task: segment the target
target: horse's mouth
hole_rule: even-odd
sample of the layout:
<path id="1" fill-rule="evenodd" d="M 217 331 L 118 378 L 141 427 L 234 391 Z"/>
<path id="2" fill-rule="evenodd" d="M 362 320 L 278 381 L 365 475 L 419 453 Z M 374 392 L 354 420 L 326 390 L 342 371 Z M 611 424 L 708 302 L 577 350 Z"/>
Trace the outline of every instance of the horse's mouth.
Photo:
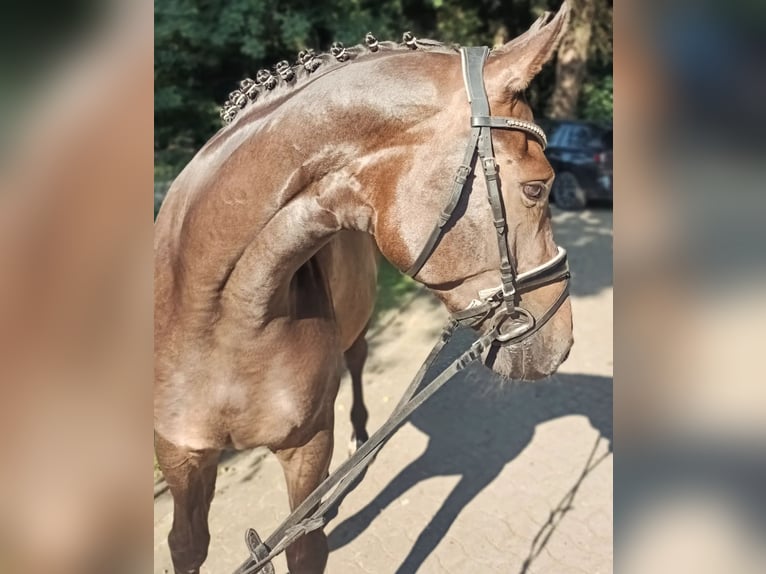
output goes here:
<path id="1" fill-rule="evenodd" d="M 561 344 L 553 344 L 542 337 L 536 335 L 517 344 L 508 346 L 493 345 L 487 353 L 485 364 L 501 377 L 508 379 L 527 381 L 534 381 L 544 378 L 553 374 L 569 356 L 572 343 L 571 339 Z"/>

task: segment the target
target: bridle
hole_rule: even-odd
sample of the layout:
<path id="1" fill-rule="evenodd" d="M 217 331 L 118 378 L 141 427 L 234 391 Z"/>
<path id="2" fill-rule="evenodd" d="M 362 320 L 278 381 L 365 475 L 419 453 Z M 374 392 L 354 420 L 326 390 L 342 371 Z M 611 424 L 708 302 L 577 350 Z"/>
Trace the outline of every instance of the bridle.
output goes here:
<path id="1" fill-rule="evenodd" d="M 483 67 L 489 51 L 486 47 L 461 48 L 464 79 L 471 107 L 471 134 L 463 162 L 457 171 L 451 197 L 422 251 L 406 274 L 415 276 L 433 252 L 445 225 L 450 219 L 461 197 L 476 157 L 481 164 L 486 183 L 500 250 L 501 285 L 478 292 L 478 298 L 465 309 L 453 314 L 433 349 L 386 422 L 348 459 L 337 468 L 298 505 L 266 540 L 262 540 L 254 529 L 248 529 L 245 539 L 250 555 L 236 570 L 234 574 L 276 573 L 271 560 L 299 538 L 326 525 L 335 515 L 344 497 L 363 477 L 366 469 L 386 442 L 408 417 L 460 371 L 479 359 L 490 346 L 496 344 L 511 345 L 530 337 L 552 317 L 567 298 L 569 274 L 566 251 L 559 246 L 556 256 L 538 267 L 519 274 L 507 244 L 507 226 L 491 139 L 491 128 L 520 130 L 536 138 L 545 149 L 547 141 L 543 130 L 534 123 L 518 119 L 491 116 L 483 80 Z M 427 382 L 423 382 L 458 326 L 478 327 L 500 306 L 488 329 L 447 367 Z M 530 312 L 516 304 L 518 294 L 558 281 L 564 281 L 564 287 L 556 300 L 543 315 L 536 319 Z"/>
<path id="2" fill-rule="evenodd" d="M 467 308 L 452 315 L 459 324 L 476 327 L 489 317 L 496 308 L 502 306 L 493 319 L 493 329 L 496 333 L 495 342 L 502 344 L 515 344 L 535 333 L 552 317 L 568 296 L 569 271 L 566 251 L 559 246 L 556 256 L 538 267 L 521 274 L 517 274 L 517 266 L 508 246 L 508 229 L 502 197 L 499 190 L 497 166 L 494 155 L 491 129 L 506 129 L 522 131 L 538 140 L 544 150 L 548 146 L 544 130 L 534 123 L 516 118 L 491 116 L 488 99 L 484 84 L 483 69 L 490 49 L 486 47 L 465 47 L 460 49 L 464 82 L 471 109 L 471 135 L 461 164 L 457 170 L 450 197 L 427 241 L 412 265 L 405 271 L 408 276 L 415 277 L 434 251 L 466 188 L 466 183 L 476 164 L 480 165 L 484 176 L 499 248 L 501 285 L 480 292 Z M 556 300 L 546 312 L 537 319 L 527 310 L 516 304 L 519 294 L 556 281 L 564 281 L 564 287 Z"/>

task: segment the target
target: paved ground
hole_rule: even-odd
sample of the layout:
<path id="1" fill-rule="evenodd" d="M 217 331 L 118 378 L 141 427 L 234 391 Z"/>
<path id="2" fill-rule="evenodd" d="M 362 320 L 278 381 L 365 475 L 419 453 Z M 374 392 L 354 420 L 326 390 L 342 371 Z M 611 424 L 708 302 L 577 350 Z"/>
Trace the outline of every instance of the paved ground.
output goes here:
<path id="1" fill-rule="evenodd" d="M 484 367 L 470 367 L 423 406 L 381 452 L 361 485 L 347 497 L 336 520 L 327 527 L 331 549 L 328 573 L 445 573 L 592 574 L 612 572 L 612 212 L 606 208 L 576 213 L 556 213 L 556 240 L 569 250 L 573 275 L 572 290 L 576 341 L 572 353 L 557 375 L 538 383 L 503 384 Z M 252 525 L 265 537 L 289 511 L 280 466 L 268 452 L 258 450 L 229 457 L 220 466 L 216 497 L 211 510 L 211 549 L 203 573 L 227 574 L 247 556 L 242 535 Z M 365 383 L 366 402 L 370 411 L 370 431 L 382 423 L 430 349 L 447 315 L 443 308 L 427 294 L 420 291 L 399 312 L 387 315 L 373 333 Z M 172 572 L 166 538 L 172 519 L 172 502 L 167 492 L 155 500 L 155 573 Z M 347 377 L 343 382 L 337 403 L 335 467 L 347 456 L 351 391 Z M 468 344 L 470 334 L 465 334 L 449 345 L 453 357 Z M 283 557 L 275 565 L 279 574 L 287 571 Z"/>

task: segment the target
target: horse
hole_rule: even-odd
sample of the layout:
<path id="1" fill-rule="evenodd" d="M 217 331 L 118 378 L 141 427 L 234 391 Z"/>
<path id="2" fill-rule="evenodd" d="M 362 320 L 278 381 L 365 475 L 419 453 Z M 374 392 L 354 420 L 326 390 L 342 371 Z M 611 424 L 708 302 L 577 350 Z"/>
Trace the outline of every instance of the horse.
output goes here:
<path id="1" fill-rule="evenodd" d="M 554 176 L 523 91 L 554 52 L 566 26 L 568 9 L 565 3 L 556 15 L 545 14 L 521 36 L 492 51 L 483 63 L 483 78 L 491 114 L 511 117 L 526 129 L 493 130 L 496 168 L 492 184 L 502 197 L 503 233 L 486 200 L 491 180 L 463 173 L 464 192 L 446 221 L 440 221 L 436 240 L 429 239 L 462 158 L 471 128 L 460 55 L 455 47 L 405 35 L 403 43 L 379 42 L 369 34 L 363 45 L 347 49 L 335 45 L 331 54 L 302 53 L 296 66 L 283 62 L 241 85 L 221 112 L 226 125 L 207 142 L 173 182 L 155 223 L 155 376 L 154 409 L 155 453 L 174 500 L 173 524 L 168 538 L 175 573 L 198 573 L 209 547 L 208 514 L 214 493 L 218 459 L 223 450 L 265 446 L 275 454 L 283 468 L 291 508 L 296 508 L 327 475 L 333 446 L 334 404 L 344 363 L 351 374 L 354 396 L 351 417 L 355 441 L 365 441 L 367 412 L 362 398 L 362 371 L 367 352 L 365 333 L 374 308 L 378 252 L 400 270 L 408 270 L 454 314 L 475 306 L 477 293 L 495 290 L 509 257 L 520 275 L 557 257 L 547 196 Z M 544 321 L 522 344 L 494 346 L 487 364 L 502 377 L 535 381 L 556 371 L 573 344 L 570 302 L 557 285 L 543 283 L 528 291 L 503 294 L 506 303 Z M 285 553 L 292 574 L 323 573 L 329 553 L 325 532 L 316 530 L 294 542 Z M 474 328 L 485 332 L 500 310 L 494 305 Z"/>

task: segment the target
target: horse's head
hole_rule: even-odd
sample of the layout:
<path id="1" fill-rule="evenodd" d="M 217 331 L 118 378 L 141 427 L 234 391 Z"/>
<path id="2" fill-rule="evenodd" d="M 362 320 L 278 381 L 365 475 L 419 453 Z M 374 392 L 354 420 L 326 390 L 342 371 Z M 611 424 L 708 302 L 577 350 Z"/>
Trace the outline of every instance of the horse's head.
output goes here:
<path id="1" fill-rule="evenodd" d="M 378 204 L 375 234 L 381 250 L 389 259 L 435 292 L 456 316 L 470 307 L 478 312 L 468 320 L 482 332 L 498 327 L 513 340 L 493 346 L 487 363 L 500 375 L 533 380 L 553 373 L 566 357 L 573 342 L 571 308 L 565 291 L 568 274 L 556 263 L 559 252 L 553 238 L 548 198 L 554 173 L 544 154 L 544 138 L 536 134 L 531 110 L 523 95 L 528 84 L 552 56 L 565 28 L 568 10 L 565 4 L 553 19 L 543 15 L 526 33 L 490 53 L 483 65 L 446 54 L 424 54 L 418 65 L 421 81 L 412 90 L 430 93 L 437 102 L 402 135 L 408 151 L 397 164 L 398 177 L 385 205 Z M 466 84 L 480 92 L 482 72 L 490 113 L 481 113 L 480 93 L 474 93 L 473 111 L 466 98 Z M 441 215 L 456 187 L 455 178 L 467 180 L 450 217 Z M 491 207 L 493 163 L 496 167 L 497 194 L 500 211 Z M 540 281 L 529 281 L 528 271 L 551 264 Z M 409 72 L 403 59 L 396 63 L 400 78 Z M 479 132 L 482 122 L 474 120 L 478 114 L 498 119 L 484 121 L 486 129 Z M 504 121 L 508 118 L 523 120 L 515 127 Z M 482 135 L 471 152 L 471 137 Z M 469 159 L 470 171 L 457 169 Z M 491 149 L 485 140 L 491 128 Z M 433 231 L 441 217 L 442 227 Z"/>

